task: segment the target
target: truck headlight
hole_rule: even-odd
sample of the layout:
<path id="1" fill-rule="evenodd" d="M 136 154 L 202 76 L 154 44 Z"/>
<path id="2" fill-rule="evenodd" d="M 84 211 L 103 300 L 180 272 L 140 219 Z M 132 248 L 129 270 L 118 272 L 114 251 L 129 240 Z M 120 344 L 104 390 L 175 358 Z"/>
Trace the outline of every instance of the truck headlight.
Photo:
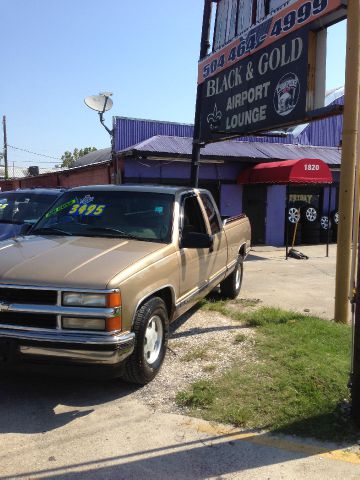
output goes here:
<path id="1" fill-rule="evenodd" d="M 62 298 L 62 304 L 65 306 L 93 307 L 109 307 L 109 308 L 121 306 L 121 298 L 119 292 L 114 292 L 107 294 L 98 293 L 64 292 Z"/>
<path id="2" fill-rule="evenodd" d="M 96 330 L 105 331 L 106 323 L 105 319 L 90 318 L 70 317 L 62 317 L 62 328 L 66 329 L 87 330 Z"/>
<path id="3" fill-rule="evenodd" d="M 104 331 L 109 332 L 113 332 L 122 330 L 122 325 L 121 316 L 117 316 L 105 319 L 97 318 L 73 317 L 65 317 L 65 315 L 62 319 L 62 328 L 65 329 L 88 330 Z"/>

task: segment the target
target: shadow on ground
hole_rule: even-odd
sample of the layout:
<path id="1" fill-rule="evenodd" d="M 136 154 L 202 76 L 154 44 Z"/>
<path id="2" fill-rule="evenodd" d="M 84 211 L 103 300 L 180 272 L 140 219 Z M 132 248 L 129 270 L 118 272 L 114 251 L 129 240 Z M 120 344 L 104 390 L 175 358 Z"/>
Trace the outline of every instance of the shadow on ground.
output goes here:
<path id="1" fill-rule="evenodd" d="M 29 375 L 9 373 L 2 373 L 0 379 L 0 433 L 20 433 L 31 434 L 51 431 L 67 424 L 77 418 L 88 415 L 93 412 L 93 405 L 103 404 L 128 395 L 135 391 L 137 387 L 125 383 L 118 379 L 108 380 L 90 380 L 78 378 L 70 379 L 59 377 L 42 376 L 34 374 Z M 70 406 L 71 411 L 60 413 L 55 413 L 55 408 L 59 405 Z"/>
<path id="2" fill-rule="evenodd" d="M 230 435 L 218 435 L 197 440 L 173 444 L 158 448 L 154 448 L 115 456 L 100 458 L 80 463 L 70 463 L 64 467 L 57 467 L 20 473 L 11 477 L 13 479 L 42 478 L 57 480 L 79 480 L 91 478 L 102 479 L 169 479 L 178 480 L 182 479 L 203 480 L 210 478 L 221 478 L 221 476 L 263 467 L 283 466 L 288 462 L 309 458 L 318 455 L 325 455 L 332 449 L 310 444 L 297 444 L 286 438 L 273 437 L 267 434 L 253 434 L 249 432 L 239 431 L 236 439 L 236 431 Z M 334 469 L 339 468 L 342 472 L 345 465 L 336 465 L 336 462 L 332 462 Z M 322 461 L 323 475 L 330 466 Z M 269 470 L 265 478 L 270 478 Z M 119 453 L 123 445 L 119 444 Z M 281 478 L 283 478 L 284 471 L 282 470 Z M 321 470 L 316 472 L 321 474 Z"/>

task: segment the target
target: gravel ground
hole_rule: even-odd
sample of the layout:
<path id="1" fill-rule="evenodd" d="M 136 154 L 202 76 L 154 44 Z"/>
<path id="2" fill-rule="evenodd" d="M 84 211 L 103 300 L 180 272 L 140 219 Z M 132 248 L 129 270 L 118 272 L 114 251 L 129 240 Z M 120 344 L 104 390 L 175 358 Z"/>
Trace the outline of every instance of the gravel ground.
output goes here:
<path id="1" fill-rule="evenodd" d="M 178 392 L 187 388 L 195 381 L 214 378 L 235 363 L 247 362 L 253 358 L 253 341 L 254 333 L 253 329 L 243 327 L 240 323 L 216 312 L 194 308 L 171 325 L 168 349 L 164 363 L 160 372 L 154 380 L 144 387 L 138 390 L 134 396 L 151 408 L 168 413 L 183 413 L 183 409 L 175 404 L 175 397 Z M 234 308 L 244 308 L 238 304 L 234 304 Z"/>

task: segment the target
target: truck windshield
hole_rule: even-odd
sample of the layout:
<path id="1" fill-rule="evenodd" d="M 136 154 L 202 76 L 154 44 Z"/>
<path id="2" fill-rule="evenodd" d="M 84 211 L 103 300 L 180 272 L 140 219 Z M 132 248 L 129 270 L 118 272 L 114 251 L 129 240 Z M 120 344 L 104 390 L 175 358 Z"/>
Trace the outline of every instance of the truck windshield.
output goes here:
<path id="1" fill-rule="evenodd" d="M 134 238 L 140 240 L 166 243 L 171 242 L 174 196 L 170 194 L 147 192 L 110 190 L 106 191 L 91 190 L 87 191 L 82 190 L 67 192 L 61 196 L 48 212 L 40 220 L 30 233 L 36 235 L 65 235 L 103 237 L 115 237 Z"/>
<path id="2" fill-rule="evenodd" d="M 18 192 L 0 193 L 0 223 L 35 223 L 50 207 L 54 202 L 56 198 L 56 194 L 46 194 Z"/>

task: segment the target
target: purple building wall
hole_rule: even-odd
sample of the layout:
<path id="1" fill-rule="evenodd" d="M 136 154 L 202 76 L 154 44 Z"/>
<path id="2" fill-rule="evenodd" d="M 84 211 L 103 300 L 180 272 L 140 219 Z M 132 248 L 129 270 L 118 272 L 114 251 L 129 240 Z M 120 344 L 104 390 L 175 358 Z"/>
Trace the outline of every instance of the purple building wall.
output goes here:
<path id="1" fill-rule="evenodd" d="M 189 162 L 175 162 L 138 160 L 133 158 L 125 160 L 125 178 L 132 178 L 141 181 L 141 179 L 158 179 L 163 180 L 170 179 L 189 180 L 190 176 L 190 166 Z M 201 164 L 199 180 L 223 180 L 236 182 L 237 177 L 240 172 L 247 165 L 235 163 L 215 164 Z"/>
<path id="2" fill-rule="evenodd" d="M 115 132 L 115 151 L 122 151 L 143 141 L 156 135 L 166 135 L 184 137 L 193 137 L 193 125 L 176 123 L 163 121 L 158 121 L 138 119 L 134 119 L 122 117 L 113 117 Z"/>
<path id="3" fill-rule="evenodd" d="M 240 185 L 234 185 L 226 184 L 221 186 L 220 203 L 220 212 L 222 216 L 234 216 L 242 213 L 242 203 L 243 187 Z"/>
<path id="4" fill-rule="evenodd" d="M 286 186 L 282 185 L 272 185 L 267 187 L 267 206 L 266 229 L 266 244 L 276 246 L 280 246 L 284 245 L 284 231 L 285 219 L 286 197 Z"/>

